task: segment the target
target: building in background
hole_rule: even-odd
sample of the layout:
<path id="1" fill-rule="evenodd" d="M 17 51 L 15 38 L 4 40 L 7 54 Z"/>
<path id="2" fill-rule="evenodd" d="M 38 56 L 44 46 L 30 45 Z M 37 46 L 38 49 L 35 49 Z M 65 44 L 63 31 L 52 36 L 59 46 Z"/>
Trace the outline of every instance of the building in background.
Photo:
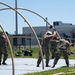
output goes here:
<path id="1" fill-rule="evenodd" d="M 62 36 L 68 36 L 72 38 L 75 38 L 75 25 L 73 25 L 70 23 L 63 23 L 60 21 L 55 21 L 57 22 L 53 22 L 54 27 L 55 27 L 60 35 L 60 36 L 64 37 Z"/>
<path id="2" fill-rule="evenodd" d="M 26 38 L 26 45 L 29 45 L 31 43 L 32 45 L 37 45 L 38 43 L 33 32 L 32 31 L 29 27 L 23 27 L 23 35 L 29 36 L 28 37 L 33 37 L 29 39 L 28 38 Z M 46 32 L 46 27 L 45 26 L 40 26 L 40 27 L 33 27 L 38 37 L 38 36 L 41 43 L 41 38 L 43 37 L 43 35 Z M 33 38 L 34 37 L 34 38 Z"/>
<path id="3" fill-rule="evenodd" d="M 72 25 L 72 23 L 63 23 L 60 21 L 57 21 L 53 22 L 53 25 L 56 29 L 61 37 L 65 37 L 63 38 L 68 37 L 72 39 L 70 41 L 73 43 L 75 43 L 75 25 Z M 22 31 L 23 29 L 23 34 L 18 36 L 24 36 L 21 38 L 23 39 L 19 38 L 20 40 L 17 41 L 17 43 L 22 43 L 24 45 L 25 44 L 26 45 L 30 45 L 31 48 L 31 45 L 38 45 L 38 43 L 36 39 L 34 34 L 30 28 L 31 27 L 23 27 Z M 42 40 L 41 38 L 42 38 L 44 33 L 45 33 L 47 29 L 46 26 L 39 26 L 37 27 L 33 27 L 36 33 L 39 38 L 40 44 Z M 26 37 L 33 37 L 31 38 L 24 38 Z M 48 28 L 49 30 L 49 27 Z M 19 41 L 20 41 L 21 42 L 19 42 Z"/>
<path id="4" fill-rule="evenodd" d="M 60 21 L 56 21 L 54 22 L 53 23 L 54 27 L 56 28 L 61 37 L 68 38 L 70 38 L 70 41 L 73 43 L 75 43 L 75 25 L 72 25 L 72 23 L 63 23 Z"/>

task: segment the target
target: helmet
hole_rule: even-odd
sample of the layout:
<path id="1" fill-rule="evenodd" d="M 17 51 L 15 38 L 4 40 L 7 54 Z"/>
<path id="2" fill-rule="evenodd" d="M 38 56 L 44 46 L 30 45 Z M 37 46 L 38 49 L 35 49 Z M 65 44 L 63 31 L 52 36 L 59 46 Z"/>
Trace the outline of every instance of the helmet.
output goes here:
<path id="1" fill-rule="evenodd" d="M 3 30 L 0 30 L 0 33 L 3 33 Z"/>
<path id="2" fill-rule="evenodd" d="M 47 34 L 48 35 L 52 35 L 52 32 L 51 31 L 47 31 L 46 35 Z"/>

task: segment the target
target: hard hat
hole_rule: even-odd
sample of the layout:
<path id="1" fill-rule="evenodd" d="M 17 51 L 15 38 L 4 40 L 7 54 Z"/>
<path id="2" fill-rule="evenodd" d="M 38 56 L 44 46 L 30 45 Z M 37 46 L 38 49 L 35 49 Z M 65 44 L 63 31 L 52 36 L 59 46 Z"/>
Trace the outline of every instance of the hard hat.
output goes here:
<path id="1" fill-rule="evenodd" d="M 3 33 L 3 30 L 0 30 L 0 33 Z"/>
<path id="2" fill-rule="evenodd" d="M 52 32 L 51 31 L 47 31 L 46 35 L 47 34 L 48 35 L 52 35 Z"/>

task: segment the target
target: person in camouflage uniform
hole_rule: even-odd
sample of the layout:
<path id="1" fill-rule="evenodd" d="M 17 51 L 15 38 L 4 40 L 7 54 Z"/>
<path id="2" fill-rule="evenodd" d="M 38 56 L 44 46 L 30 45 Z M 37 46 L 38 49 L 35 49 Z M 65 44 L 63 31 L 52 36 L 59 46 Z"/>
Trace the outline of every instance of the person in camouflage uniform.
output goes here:
<path id="1" fill-rule="evenodd" d="M 48 63 L 49 63 L 49 58 L 50 54 L 49 49 L 49 42 L 55 35 L 56 37 L 56 30 L 54 30 L 54 34 L 52 34 L 52 33 L 49 29 L 44 35 L 44 37 L 42 41 L 42 45 L 41 43 L 43 55 L 45 54 L 46 58 L 46 67 L 50 67 Z M 39 56 L 37 62 L 37 67 L 39 67 L 39 63 L 40 64 L 42 59 L 40 50 L 39 52 Z"/>
<path id="2" fill-rule="evenodd" d="M 57 50 L 56 54 L 52 68 L 55 67 L 55 66 L 57 63 L 60 57 L 63 56 L 65 60 L 67 67 L 69 67 L 69 62 L 68 57 L 69 59 L 69 53 L 68 53 L 70 50 L 70 44 L 67 40 L 63 39 L 60 39 L 59 41 L 58 48 L 58 52 Z"/>
<path id="3" fill-rule="evenodd" d="M 50 51 L 52 56 L 51 57 L 53 60 L 57 51 L 57 42 L 55 41 L 50 41 Z M 58 37 L 54 37 L 53 40 L 56 40 L 57 38 Z"/>
<path id="4" fill-rule="evenodd" d="M 8 54 L 6 47 L 6 40 L 4 36 L 3 37 L 3 32 L 4 31 L 0 30 L 0 65 L 3 64 L 3 65 L 7 65 L 5 61 L 7 60 Z M 3 62 L 2 59 L 2 53 L 4 55 Z"/>

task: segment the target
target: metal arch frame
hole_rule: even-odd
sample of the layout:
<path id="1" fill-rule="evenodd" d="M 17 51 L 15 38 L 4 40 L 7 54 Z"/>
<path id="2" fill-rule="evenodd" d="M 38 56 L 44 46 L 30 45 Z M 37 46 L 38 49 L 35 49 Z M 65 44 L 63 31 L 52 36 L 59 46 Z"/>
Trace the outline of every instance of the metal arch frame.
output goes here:
<path id="1" fill-rule="evenodd" d="M 52 26 L 46 19 L 39 14 L 31 10 L 24 8 L 16 8 L 20 10 L 25 10 L 30 12 L 38 16 L 44 20 L 48 25 Z M 6 10 L 11 8 L 2 8 L 4 9 L 0 9 L 1 10 Z M 61 38 L 58 32 L 57 33 L 58 37 Z"/>
<path id="2" fill-rule="evenodd" d="M 4 3 L 0 2 L 0 4 L 1 4 L 10 8 L 18 13 L 29 26 L 33 32 L 36 38 L 41 52 L 42 60 L 42 67 L 44 70 L 44 63 L 43 58 L 42 49 L 38 38 L 36 34 L 36 33 L 33 28 L 23 16 L 22 14 L 21 14 L 15 9 L 8 5 Z M 14 75 L 14 63 L 12 69 L 13 67 L 13 70 L 12 75 Z M 13 57 L 12 58 L 13 60 Z M 13 62 L 13 61 L 12 60 L 12 62 Z"/>
<path id="3" fill-rule="evenodd" d="M 24 20 L 29 26 L 32 30 L 37 40 L 41 51 L 42 61 L 42 67 L 44 70 L 44 64 L 42 51 L 40 44 L 40 43 L 36 34 L 34 30 L 30 25 L 26 19 L 15 9 L 8 5 L 4 3 L 0 2 L 0 4 L 2 4 L 8 7 L 10 8 L 8 8 L 0 9 L 0 10 L 11 9 L 17 12 Z M 18 8 L 16 9 L 25 10 L 31 12 L 35 14 L 41 18 L 46 22 L 49 24 L 47 25 L 50 25 L 51 27 L 51 25 L 47 20 L 37 13 L 31 10 L 30 10 L 23 8 Z M 58 33 L 57 31 L 58 36 L 60 37 L 58 38 L 61 38 L 59 34 Z"/>
<path id="4" fill-rule="evenodd" d="M 24 10 L 32 13 L 40 17 L 41 18 L 46 22 L 47 22 L 48 25 L 51 25 L 44 17 L 37 13 L 31 10 L 24 8 L 17 8 L 17 10 Z M 2 8 L 4 9 L 0 9 L 0 11 L 5 10 L 10 10 L 10 8 Z M 15 9 L 15 8 L 14 7 L 14 9 Z"/>

